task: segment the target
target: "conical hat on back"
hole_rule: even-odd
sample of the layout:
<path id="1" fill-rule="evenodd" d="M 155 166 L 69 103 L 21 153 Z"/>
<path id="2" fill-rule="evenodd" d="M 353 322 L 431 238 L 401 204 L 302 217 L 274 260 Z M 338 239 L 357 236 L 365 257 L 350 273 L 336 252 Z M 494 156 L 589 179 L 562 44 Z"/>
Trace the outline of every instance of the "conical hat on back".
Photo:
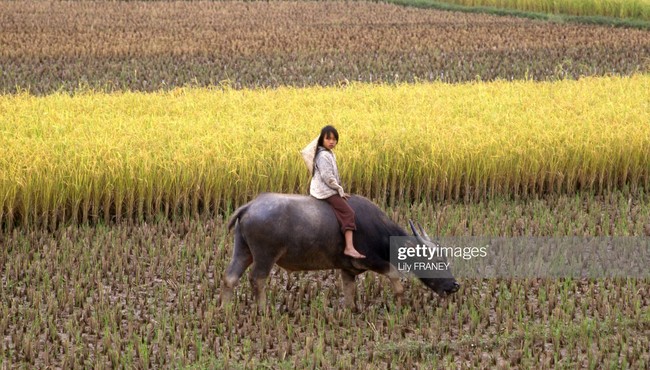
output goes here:
<path id="1" fill-rule="evenodd" d="M 313 140 L 304 148 L 300 152 L 302 156 L 310 175 L 314 174 L 313 173 L 313 163 L 314 157 L 316 153 L 318 142 L 318 136 Z"/>

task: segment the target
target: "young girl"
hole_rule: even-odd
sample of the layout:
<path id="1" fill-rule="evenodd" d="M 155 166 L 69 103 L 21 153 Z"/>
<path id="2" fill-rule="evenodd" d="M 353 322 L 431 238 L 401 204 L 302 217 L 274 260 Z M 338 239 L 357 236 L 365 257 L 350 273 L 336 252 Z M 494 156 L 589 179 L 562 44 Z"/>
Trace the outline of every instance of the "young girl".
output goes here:
<path id="1" fill-rule="evenodd" d="M 355 214 L 353 209 L 348 205 L 347 200 L 350 196 L 344 192 L 342 187 L 334 153 L 332 151 L 337 144 L 339 136 L 337 131 L 333 126 L 329 125 L 322 129 L 318 140 L 318 144 L 313 163 L 314 163 L 313 174 L 310 185 L 310 193 L 313 197 L 327 201 L 333 208 L 337 219 L 345 238 L 346 245 L 344 250 L 344 254 L 354 258 L 365 258 L 365 256 L 359 253 L 353 246 L 353 230 L 356 230 L 356 225 L 354 219 Z"/>

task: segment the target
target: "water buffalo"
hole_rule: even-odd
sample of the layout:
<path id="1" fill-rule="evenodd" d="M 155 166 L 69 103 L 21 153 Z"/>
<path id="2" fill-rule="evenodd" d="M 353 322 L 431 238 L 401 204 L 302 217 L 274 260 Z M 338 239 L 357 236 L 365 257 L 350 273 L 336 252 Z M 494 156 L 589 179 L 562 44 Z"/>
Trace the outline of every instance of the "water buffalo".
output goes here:
<path id="1" fill-rule="evenodd" d="M 336 269 L 340 270 L 346 306 L 355 308 L 355 276 L 369 270 L 385 275 L 390 279 L 393 290 L 399 302 L 403 293 L 399 270 L 390 263 L 390 236 L 407 236 L 406 232 L 374 204 L 366 198 L 354 195 L 348 201 L 355 212 L 357 229 L 354 233 L 353 241 L 357 250 L 367 257 L 363 259 L 354 259 L 343 254 L 345 242 L 331 206 L 325 202 L 309 196 L 271 193 L 264 193 L 236 210 L 229 221 L 228 230 L 235 226 L 233 258 L 223 278 L 221 306 L 230 300 L 233 289 L 246 269 L 253 263 L 249 278 L 258 307 L 265 307 L 265 283 L 275 263 L 289 272 L 294 271 Z M 437 278 L 419 278 L 423 283 L 440 295 L 456 292 L 460 286 L 449 271 L 445 271 Z M 432 244 L 424 230 L 417 231 L 411 222 L 411 229 L 420 242 Z"/>

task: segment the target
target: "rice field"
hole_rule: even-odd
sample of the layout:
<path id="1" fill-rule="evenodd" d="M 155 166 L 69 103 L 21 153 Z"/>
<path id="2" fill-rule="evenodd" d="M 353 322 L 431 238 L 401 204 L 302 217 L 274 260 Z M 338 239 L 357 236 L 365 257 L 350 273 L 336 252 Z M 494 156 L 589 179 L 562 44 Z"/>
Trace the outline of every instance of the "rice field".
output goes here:
<path id="1" fill-rule="evenodd" d="M 528 11 L 558 14 L 566 14 L 578 16 L 600 16 L 620 18 L 635 18 L 639 19 L 650 20 L 650 1 L 646 0 L 535 0 L 446 0 L 442 3 L 450 3 L 468 6 L 478 6 L 515 9 L 523 11 Z"/>
<path id="2" fill-rule="evenodd" d="M 642 243 L 650 239 L 650 36 L 640 29 L 552 23 L 515 18 L 411 8 L 376 2 L 31 1 L 0 1 L 0 369 L 47 368 L 377 368 L 539 368 L 650 368 L 650 275 L 606 277 L 459 278 L 461 290 L 443 299 L 411 276 L 404 276 L 405 295 L 398 307 L 387 278 L 369 272 L 357 278 L 357 312 L 343 308 L 343 295 L 336 271 L 292 273 L 275 268 L 267 285 L 267 310 L 257 311 L 245 274 L 230 307 L 218 308 L 223 274 L 232 254 L 233 237 L 225 225 L 234 208 L 266 191 L 307 194 L 309 178 L 299 152 L 328 123 L 337 127 L 341 135 L 336 152 L 345 190 L 368 197 L 404 228 L 410 219 L 420 221 L 432 237 L 630 237 Z M 584 13 L 605 15 L 605 1 L 585 0 L 573 2 L 554 1 L 552 12 L 569 2 Z M 612 16 L 633 16 L 629 5 L 646 3 L 636 0 Z M 529 12 L 534 2 L 518 1 Z"/>
<path id="3" fill-rule="evenodd" d="M 0 260 L 3 271 L 0 287 L 0 368 L 51 367 L 133 368 L 188 367 L 356 368 L 366 366 L 377 368 L 647 368 L 650 361 L 650 279 L 466 279 L 458 293 L 442 300 L 414 279 L 406 278 L 402 307 L 397 309 L 388 279 L 368 272 L 358 282 L 358 314 L 343 308 L 343 296 L 334 271 L 294 273 L 289 280 L 285 272 L 274 269 L 268 286 L 268 313 L 257 314 L 247 282 L 238 286 L 232 307 L 221 312 L 218 299 L 221 276 L 233 248 L 222 217 L 203 217 L 197 220 L 158 221 L 133 225 L 58 228 L 54 233 L 41 230 L 0 234 Z M 650 237 L 650 200 L 647 195 L 618 193 L 595 197 L 590 195 L 552 196 L 530 201 L 497 200 L 464 204 L 419 204 L 383 208 L 404 227 L 409 217 L 422 222 L 432 235 L 586 235 L 633 236 Z"/>
<path id="4" fill-rule="evenodd" d="M 601 193 L 628 188 L 635 192 L 647 188 L 650 180 L 650 78 L 640 75 L 626 78 L 595 78 L 551 83 L 521 82 L 476 83 L 460 85 L 430 84 L 388 86 L 359 84 L 338 88 L 281 89 L 273 90 L 187 89 L 156 93 L 88 93 L 71 96 L 59 93 L 45 97 L 14 95 L 0 96 L 0 130 L 5 145 L 0 150 L 0 190 L 1 222 L 7 230 L 16 225 L 51 228 L 62 223 L 153 219 L 159 212 L 168 217 L 219 213 L 250 200 L 254 195 L 266 191 L 306 193 L 309 178 L 298 151 L 319 133 L 321 126 L 334 123 L 342 133 L 339 151 L 343 181 L 348 191 L 363 194 L 391 204 L 418 201 L 472 201 L 497 197 L 529 197 L 580 191 Z"/>
<path id="5" fill-rule="evenodd" d="M 61 91 L 74 92 L 85 89 L 108 91 L 136 90 L 152 92 L 190 86 L 202 87 L 226 84 L 234 88 L 337 86 L 342 82 L 391 83 L 438 81 L 453 83 L 470 81 L 521 80 L 553 81 L 588 76 L 617 75 L 623 76 L 650 71 L 650 30 L 553 23 L 518 18 L 412 8 L 382 3 L 360 2 L 296 2 L 128 1 L 59 2 L 26 0 L 18 2 L 1 1 L 0 9 L 0 92 L 13 93 L 25 91 L 40 95 Z"/>

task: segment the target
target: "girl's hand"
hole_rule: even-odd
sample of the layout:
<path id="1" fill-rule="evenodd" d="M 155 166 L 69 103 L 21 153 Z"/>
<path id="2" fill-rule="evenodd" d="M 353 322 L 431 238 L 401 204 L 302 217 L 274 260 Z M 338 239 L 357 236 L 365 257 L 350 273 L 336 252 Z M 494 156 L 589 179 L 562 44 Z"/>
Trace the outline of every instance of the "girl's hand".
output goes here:
<path id="1" fill-rule="evenodd" d="M 342 198 L 346 200 L 348 200 L 351 196 L 350 194 L 344 193 L 341 195 L 341 199 Z"/>

